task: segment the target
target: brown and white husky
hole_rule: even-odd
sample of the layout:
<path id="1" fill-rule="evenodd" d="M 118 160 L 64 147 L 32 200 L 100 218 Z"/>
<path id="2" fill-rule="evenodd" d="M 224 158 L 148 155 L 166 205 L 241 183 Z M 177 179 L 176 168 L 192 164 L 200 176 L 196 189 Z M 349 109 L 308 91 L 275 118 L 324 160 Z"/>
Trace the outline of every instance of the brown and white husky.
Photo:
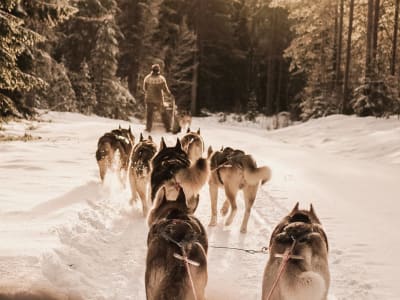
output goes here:
<path id="1" fill-rule="evenodd" d="M 181 188 L 177 199 L 172 201 L 167 200 L 165 196 L 164 188 L 161 188 L 148 218 L 150 226 L 147 243 L 148 247 L 146 262 L 145 283 L 147 300 L 195 300 L 193 299 L 203 300 L 208 277 L 207 270 L 207 254 L 208 244 L 206 232 L 200 221 L 191 214 L 186 202 L 185 195 Z"/>
<path id="2" fill-rule="evenodd" d="M 245 212 L 240 231 L 243 233 L 247 232 L 247 224 L 256 195 L 260 184 L 267 182 L 271 177 L 271 172 L 270 168 L 266 166 L 258 167 L 254 159 L 249 155 L 240 150 L 235 150 L 229 147 L 223 148 L 219 151 L 213 152 L 211 147 L 208 148 L 208 156 L 211 161 L 211 174 L 209 182 L 209 187 L 211 202 L 211 219 L 209 225 L 214 227 L 217 223 L 217 201 L 219 188 L 224 188 L 226 199 L 220 212 L 224 216 L 227 214 L 230 206 L 230 213 L 225 222 L 226 227 L 231 224 L 237 212 L 236 196 L 239 190 L 243 190 L 243 194 L 245 202 Z"/>
<path id="3" fill-rule="evenodd" d="M 129 178 L 131 189 L 132 195 L 131 202 L 136 202 L 138 194 L 142 202 L 143 214 L 146 218 L 148 211 L 148 206 L 150 202 L 149 195 L 150 197 L 150 183 L 151 165 L 151 161 L 157 151 L 157 145 L 153 141 L 151 135 L 146 139 L 144 139 L 141 133 L 139 142 L 135 146 L 132 151 L 131 158 L 131 163 L 129 173 Z"/>

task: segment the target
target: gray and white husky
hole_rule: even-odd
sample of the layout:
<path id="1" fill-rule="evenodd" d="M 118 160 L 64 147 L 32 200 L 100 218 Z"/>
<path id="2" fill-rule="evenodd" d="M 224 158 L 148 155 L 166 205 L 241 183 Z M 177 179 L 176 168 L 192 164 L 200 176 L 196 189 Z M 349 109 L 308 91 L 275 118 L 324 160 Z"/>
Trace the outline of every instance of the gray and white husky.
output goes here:
<path id="1" fill-rule="evenodd" d="M 326 300 L 327 298 L 330 281 L 330 276 L 328 262 L 328 240 L 320 221 L 316 215 L 312 204 L 309 210 L 299 210 L 298 202 L 291 212 L 277 225 L 272 234 L 269 247 L 270 251 L 270 256 L 264 271 L 262 290 L 262 299 L 267 300 L 278 275 L 282 260 L 282 254 L 289 248 L 293 246 L 293 241 L 296 241 L 292 253 L 292 258 L 289 259 L 287 265 L 269 299 L 272 300 Z"/>

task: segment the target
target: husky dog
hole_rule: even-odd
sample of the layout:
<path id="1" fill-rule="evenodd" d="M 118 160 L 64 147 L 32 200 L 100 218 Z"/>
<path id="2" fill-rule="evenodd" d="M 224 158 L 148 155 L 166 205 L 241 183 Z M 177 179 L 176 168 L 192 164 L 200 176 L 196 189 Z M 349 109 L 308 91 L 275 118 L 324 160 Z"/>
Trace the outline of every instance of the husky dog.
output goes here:
<path id="1" fill-rule="evenodd" d="M 210 168 L 208 160 L 201 157 L 191 164 L 187 153 L 183 150 L 179 139 L 174 147 L 167 147 L 163 138 L 162 137 L 158 153 L 154 157 L 152 161 L 151 186 L 151 198 L 153 202 L 159 189 L 163 187 L 165 191 L 165 197 L 169 200 L 174 200 L 177 198 L 179 190 L 183 189 L 186 199 L 190 199 L 194 196 L 197 195 L 202 186 L 207 182 L 210 172 Z"/>
<path id="2" fill-rule="evenodd" d="M 98 141 L 96 154 L 96 158 L 99 168 L 100 177 L 103 182 L 108 169 L 111 169 L 114 162 L 116 158 L 116 153 L 119 153 L 119 161 L 117 162 L 121 171 L 127 171 L 129 163 L 129 159 L 134 143 L 135 139 L 130 127 L 130 125 L 128 129 L 124 129 L 120 127 L 109 132 L 104 134 Z"/>
<path id="3" fill-rule="evenodd" d="M 202 157 L 204 150 L 204 143 L 203 139 L 200 134 L 200 129 L 197 130 L 197 132 L 192 132 L 188 127 L 186 133 L 181 139 L 182 149 L 187 153 L 192 164 Z M 198 206 L 199 200 L 199 193 L 193 197 L 188 200 L 189 207 L 190 206 L 194 212 Z"/>
<path id="4" fill-rule="evenodd" d="M 32 287 L 27 286 L 27 282 L 24 282 L 24 285 L 20 286 L 16 286 L 0 285 L 0 299 L 3 300 L 82 300 L 82 297 L 68 295 L 52 287 L 46 286 L 30 286 Z"/>
<path id="5" fill-rule="evenodd" d="M 283 111 L 279 113 L 274 115 L 272 121 L 272 127 L 273 129 L 277 129 L 287 127 L 290 125 L 291 125 L 291 115 L 289 112 Z"/>
<path id="6" fill-rule="evenodd" d="M 194 162 L 201 158 L 204 151 L 204 143 L 203 139 L 200 134 L 200 129 L 199 129 L 195 132 L 193 132 L 188 128 L 185 135 L 181 138 L 181 143 L 182 147 L 188 155 L 191 162 Z"/>
<path id="7" fill-rule="evenodd" d="M 132 151 L 131 158 L 131 163 L 129 173 L 129 178 L 132 194 L 131 204 L 132 203 L 137 200 L 137 193 L 141 199 L 143 210 L 143 215 L 147 217 L 148 207 L 148 193 L 150 180 L 151 166 L 151 161 L 153 157 L 157 151 L 157 146 L 153 141 L 151 136 L 148 136 L 148 139 L 144 139 L 141 133 L 139 143 L 135 145 Z"/>
<path id="8" fill-rule="evenodd" d="M 199 220 L 190 214 L 187 206 L 184 191 L 180 189 L 178 197 L 175 201 L 168 201 L 165 196 L 164 187 L 158 191 L 160 195 L 154 203 L 151 211 L 149 217 L 150 228 L 147 241 L 148 249 L 147 253 L 145 279 L 146 295 L 148 300 L 167 300 L 171 299 L 180 300 L 190 300 L 194 299 L 203 300 L 208 277 L 207 272 L 207 256 L 208 244 L 206 232 Z"/>
<path id="9" fill-rule="evenodd" d="M 229 207 L 231 207 L 230 214 L 225 222 L 226 227 L 231 224 L 237 212 L 236 196 L 238 191 L 242 189 L 245 202 L 245 212 L 240 231 L 243 233 L 247 233 L 247 225 L 253 203 L 254 203 L 260 182 L 263 184 L 271 178 L 271 170 L 267 166 L 257 167 L 255 160 L 249 155 L 240 150 L 235 150 L 229 147 L 223 148 L 219 151 L 214 152 L 210 146 L 207 153 L 211 161 L 211 167 L 212 171 L 209 182 L 209 187 L 211 202 L 211 212 L 212 214 L 209 226 L 215 226 L 217 223 L 217 209 L 218 187 L 225 188 L 226 199 L 220 212 L 224 217 L 228 212 Z"/>
<path id="10" fill-rule="evenodd" d="M 291 212 L 277 225 L 272 234 L 269 247 L 270 251 L 269 259 L 264 271 L 262 293 L 262 299 L 266 300 L 270 293 L 273 285 L 277 278 L 282 260 L 282 254 L 295 243 L 292 253 L 293 257 L 289 259 L 287 266 L 279 280 L 271 296 L 270 300 L 326 300 L 330 282 L 330 276 L 328 264 L 328 242 L 327 237 L 315 212 L 312 205 L 310 205 L 310 210 L 299 210 L 298 202 Z"/>
<path id="11" fill-rule="evenodd" d="M 190 111 L 183 110 L 179 110 L 179 112 L 175 114 L 175 118 L 174 119 L 172 133 L 175 134 L 180 133 L 178 132 L 183 132 L 187 129 L 191 127 L 192 117 Z"/>
<path id="12" fill-rule="evenodd" d="M 186 127 L 188 130 L 191 126 L 192 118 L 190 111 L 183 110 L 179 112 L 178 117 L 179 121 L 179 125 L 182 131 L 184 131 Z"/>

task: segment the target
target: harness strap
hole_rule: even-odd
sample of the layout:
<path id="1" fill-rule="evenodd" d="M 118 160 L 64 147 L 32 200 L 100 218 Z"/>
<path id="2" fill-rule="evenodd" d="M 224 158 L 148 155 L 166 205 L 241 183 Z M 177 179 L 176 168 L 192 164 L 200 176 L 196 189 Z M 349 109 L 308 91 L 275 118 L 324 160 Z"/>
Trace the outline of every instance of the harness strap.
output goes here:
<path id="1" fill-rule="evenodd" d="M 190 270 L 189 263 L 187 257 L 186 252 L 184 248 L 185 247 L 181 247 L 183 255 L 183 257 L 185 257 L 184 261 L 187 271 L 191 285 L 193 294 L 194 295 L 194 299 L 197 300 L 197 296 L 193 280 Z"/>
<path id="2" fill-rule="evenodd" d="M 224 183 L 221 176 L 220 172 L 220 168 L 219 167 L 216 171 L 219 182 L 223 185 L 224 185 Z"/>
<path id="3" fill-rule="evenodd" d="M 292 257 L 291 257 L 297 241 L 296 239 L 293 239 L 293 243 L 292 243 L 291 247 L 286 249 L 282 257 L 282 261 L 279 269 L 278 274 L 267 297 L 266 299 L 268 300 L 272 299 L 272 297 L 274 290 L 275 290 L 280 279 L 280 278 L 285 270 L 289 261 Z"/>

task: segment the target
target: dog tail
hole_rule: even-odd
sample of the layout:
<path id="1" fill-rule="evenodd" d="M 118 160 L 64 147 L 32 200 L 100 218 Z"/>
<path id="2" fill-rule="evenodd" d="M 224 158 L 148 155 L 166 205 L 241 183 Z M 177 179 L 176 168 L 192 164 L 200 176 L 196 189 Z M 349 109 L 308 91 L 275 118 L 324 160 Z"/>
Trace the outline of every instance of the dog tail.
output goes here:
<path id="1" fill-rule="evenodd" d="M 261 184 L 265 183 L 271 179 L 271 170 L 268 166 L 263 166 L 263 167 L 247 169 L 246 167 L 244 170 L 244 177 L 247 182 L 252 185 L 258 184 L 261 180 Z"/>
<path id="2" fill-rule="evenodd" d="M 180 183 L 184 191 L 187 198 L 188 199 L 197 194 L 203 186 L 208 181 L 210 173 L 210 166 L 208 160 L 203 158 L 200 158 L 190 167 L 179 171 L 176 176 L 176 180 Z"/>

